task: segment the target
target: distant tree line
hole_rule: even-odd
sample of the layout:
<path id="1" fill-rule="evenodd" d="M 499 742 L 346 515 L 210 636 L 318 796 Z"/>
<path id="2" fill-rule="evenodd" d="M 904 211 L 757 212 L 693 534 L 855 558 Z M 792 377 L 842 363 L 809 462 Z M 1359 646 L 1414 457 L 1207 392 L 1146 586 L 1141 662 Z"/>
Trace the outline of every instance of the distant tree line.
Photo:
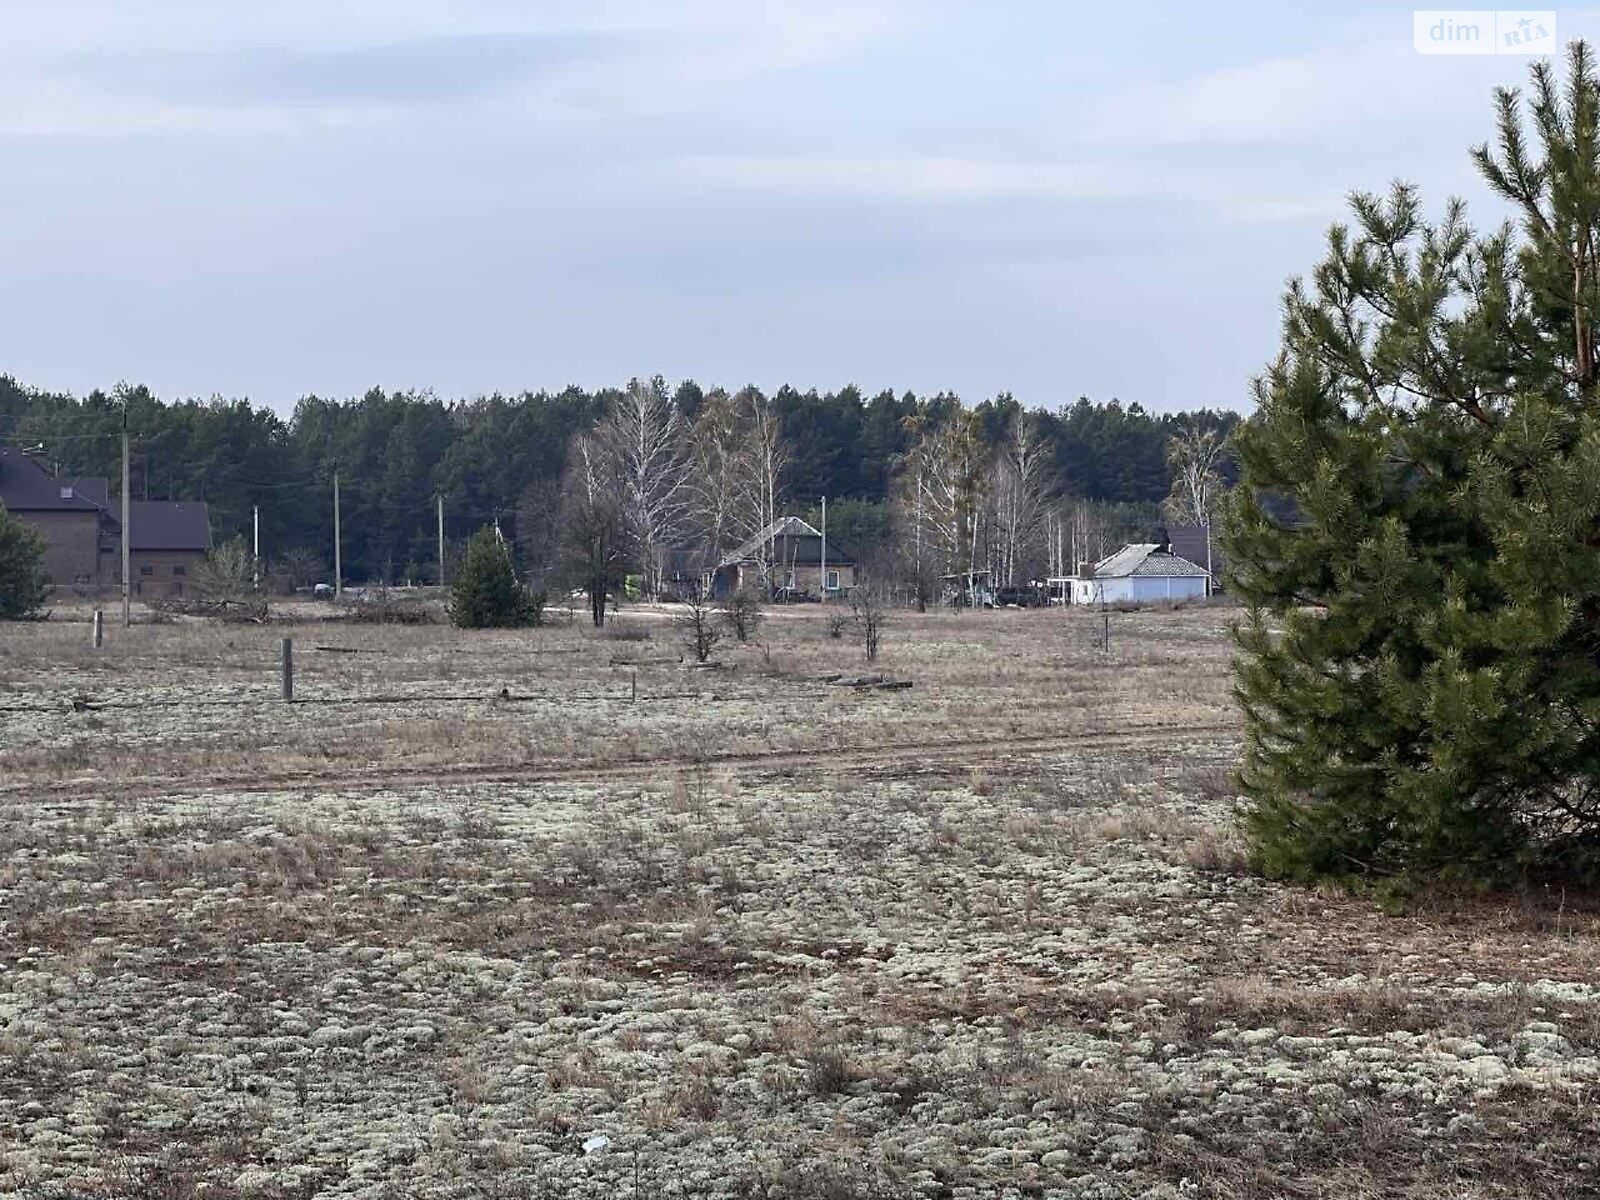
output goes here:
<path id="1" fill-rule="evenodd" d="M 830 540 L 848 549 L 875 579 L 898 581 L 923 598 L 951 571 L 990 569 L 1001 584 L 1064 572 L 1131 539 L 1156 536 L 1164 504 L 1193 493 L 1171 448 L 1185 436 L 1223 444 L 1238 416 L 1213 410 L 1154 415 L 1137 404 L 1076 402 L 1058 410 L 1026 409 L 1007 393 L 970 407 L 952 394 L 879 393 L 703 388 L 690 380 L 670 389 L 660 376 L 590 393 L 578 388 L 445 401 L 429 392 L 370 392 L 356 400 L 303 397 L 287 419 L 243 400 L 163 401 L 141 386 L 78 397 L 39 391 L 0 376 L 0 438 L 28 447 L 63 474 L 104 475 L 120 488 L 119 435 L 125 409 L 133 439 L 130 481 L 136 498 L 205 500 L 218 543 L 251 533 L 252 508 L 259 505 L 263 553 L 271 572 L 296 585 L 326 577 L 332 561 L 331 488 L 336 469 L 341 482 L 344 571 L 349 582 L 424 582 L 436 579 L 436 496 L 444 496 L 448 538 L 457 550 L 483 526 L 499 527 L 523 575 L 536 585 L 586 586 L 627 572 L 653 592 L 672 558 L 709 562 L 788 512 L 817 520 L 820 498 L 829 497 Z M 1225 453 L 1214 463 L 1219 481 L 1232 475 Z"/>

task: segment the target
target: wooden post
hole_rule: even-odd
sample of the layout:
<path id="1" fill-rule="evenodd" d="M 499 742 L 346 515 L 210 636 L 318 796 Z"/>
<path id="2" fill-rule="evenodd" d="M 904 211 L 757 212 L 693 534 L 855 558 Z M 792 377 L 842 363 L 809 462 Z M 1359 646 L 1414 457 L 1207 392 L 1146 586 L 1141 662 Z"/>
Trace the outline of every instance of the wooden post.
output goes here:
<path id="1" fill-rule="evenodd" d="M 291 638 L 286 637 L 281 639 L 281 695 L 284 702 L 293 702 L 293 642 Z"/>
<path id="2" fill-rule="evenodd" d="M 96 609 L 93 614 L 93 644 L 96 649 L 103 647 L 104 633 L 104 610 Z"/>
<path id="3" fill-rule="evenodd" d="M 1104 625 L 1103 630 L 1103 648 L 1105 653 L 1109 655 L 1110 651 L 1109 630 L 1109 611 L 1104 611 L 1103 614 Z"/>

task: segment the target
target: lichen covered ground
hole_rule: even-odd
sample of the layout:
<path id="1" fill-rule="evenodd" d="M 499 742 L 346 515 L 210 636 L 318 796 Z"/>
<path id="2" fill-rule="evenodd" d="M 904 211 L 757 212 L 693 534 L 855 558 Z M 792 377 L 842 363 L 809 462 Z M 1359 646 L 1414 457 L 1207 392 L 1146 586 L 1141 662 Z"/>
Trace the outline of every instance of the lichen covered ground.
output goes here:
<path id="1" fill-rule="evenodd" d="M 1233 833 L 1224 610 L 1123 616 L 1108 654 L 1074 613 L 897 616 L 878 670 L 916 683 L 910 691 L 860 691 L 819 682 L 819 675 L 863 670 L 858 649 L 814 616 L 768 621 L 761 646 L 725 646 L 714 673 L 680 666 L 665 618 L 631 641 L 570 628 L 474 638 L 453 632 L 137 626 L 96 659 L 68 624 L 4 629 L 1 651 L 0 833 L 0 1196 L 193 1197 L 1163 1197 L 1600 1196 L 1600 963 L 1594 914 L 1574 897 L 1471 898 L 1386 917 L 1367 897 L 1284 888 L 1244 872 Z M 260 676 L 282 632 L 358 653 L 303 651 L 307 696 L 382 703 L 277 704 Z"/>

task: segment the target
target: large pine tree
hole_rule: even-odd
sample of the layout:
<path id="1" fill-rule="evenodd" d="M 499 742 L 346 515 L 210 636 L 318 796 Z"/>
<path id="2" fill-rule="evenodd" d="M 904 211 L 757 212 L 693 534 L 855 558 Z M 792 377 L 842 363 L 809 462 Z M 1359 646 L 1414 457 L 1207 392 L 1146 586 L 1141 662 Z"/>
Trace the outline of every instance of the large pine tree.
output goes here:
<path id="1" fill-rule="evenodd" d="M 1331 230 L 1327 259 L 1285 296 L 1284 349 L 1257 384 L 1258 412 L 1236 435 L 1242 478 L 1226 536 L 1235 586 L 1252 608 L 1242 632 L 1237 689 L 1248 721 L 1242 784 L 1253 805 L 1246 820 L 1259 865 L 1273 875 L 1453 875 L 1492 881 L 1527 872 L 1592 872 L 1600 845 L 1600 422 L 1595 315 L 1600 306 L 1600 92 L 1589 48 L 1573 44 L 1564 85 L 1547 63 L 1534 66 L 1529 94 L 1497 93 L 1497 142 L 1472 151 L 1482 175 L 1521 219 L 1485 237 L 1472 232 L 1457 201 L 1437 224 L 1425 221 L 1415 189 L 1398 183 L 1386 197 L 1354 195 L 1352 224 Z"/>

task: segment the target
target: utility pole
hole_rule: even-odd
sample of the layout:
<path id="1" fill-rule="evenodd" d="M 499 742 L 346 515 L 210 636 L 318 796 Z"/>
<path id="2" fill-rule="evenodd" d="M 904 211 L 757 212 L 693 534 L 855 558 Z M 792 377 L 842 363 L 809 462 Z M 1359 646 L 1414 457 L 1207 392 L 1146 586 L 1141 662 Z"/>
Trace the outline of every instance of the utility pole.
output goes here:
<path id="1" fill-rule="evenodd" d="M 827 541 L 827 497 L 823 496 L 821 502 L 821 531 L 820 554 L 820 591 L 822 600 L 826 602 L 828 595 L 826 559 Z"/>
<path id="2" fill-rule="evenodd" d="M 253 505 L 253 590 L 259 591 L 260 585 L 259 573 L 261 557 L 260 548 L 259 505 Z"/>
<path id="3" fill-rule="evenodd" d="M 342 557 L 340 513 L 340 482 L 336 460 L 333 466 L 334 535 L 335 595 L 336 601 L 342 598 Z"/>
<path id="4" fill-rule="evenodd" d="M 445 584 L 445 551 L 444 512 L 442 492 L 437 495 L 438 572 L 438 583 L 442 588 Z"/>
<path id="5" fill-rule="evenodd" d="M 121 496 L 121 550 L 122 612 L 124 627 L 131 627 L 131 527 L 130 452 L 127 405 L 124 398 L 122 417 L 121 446 L 122 491 Z"/>

